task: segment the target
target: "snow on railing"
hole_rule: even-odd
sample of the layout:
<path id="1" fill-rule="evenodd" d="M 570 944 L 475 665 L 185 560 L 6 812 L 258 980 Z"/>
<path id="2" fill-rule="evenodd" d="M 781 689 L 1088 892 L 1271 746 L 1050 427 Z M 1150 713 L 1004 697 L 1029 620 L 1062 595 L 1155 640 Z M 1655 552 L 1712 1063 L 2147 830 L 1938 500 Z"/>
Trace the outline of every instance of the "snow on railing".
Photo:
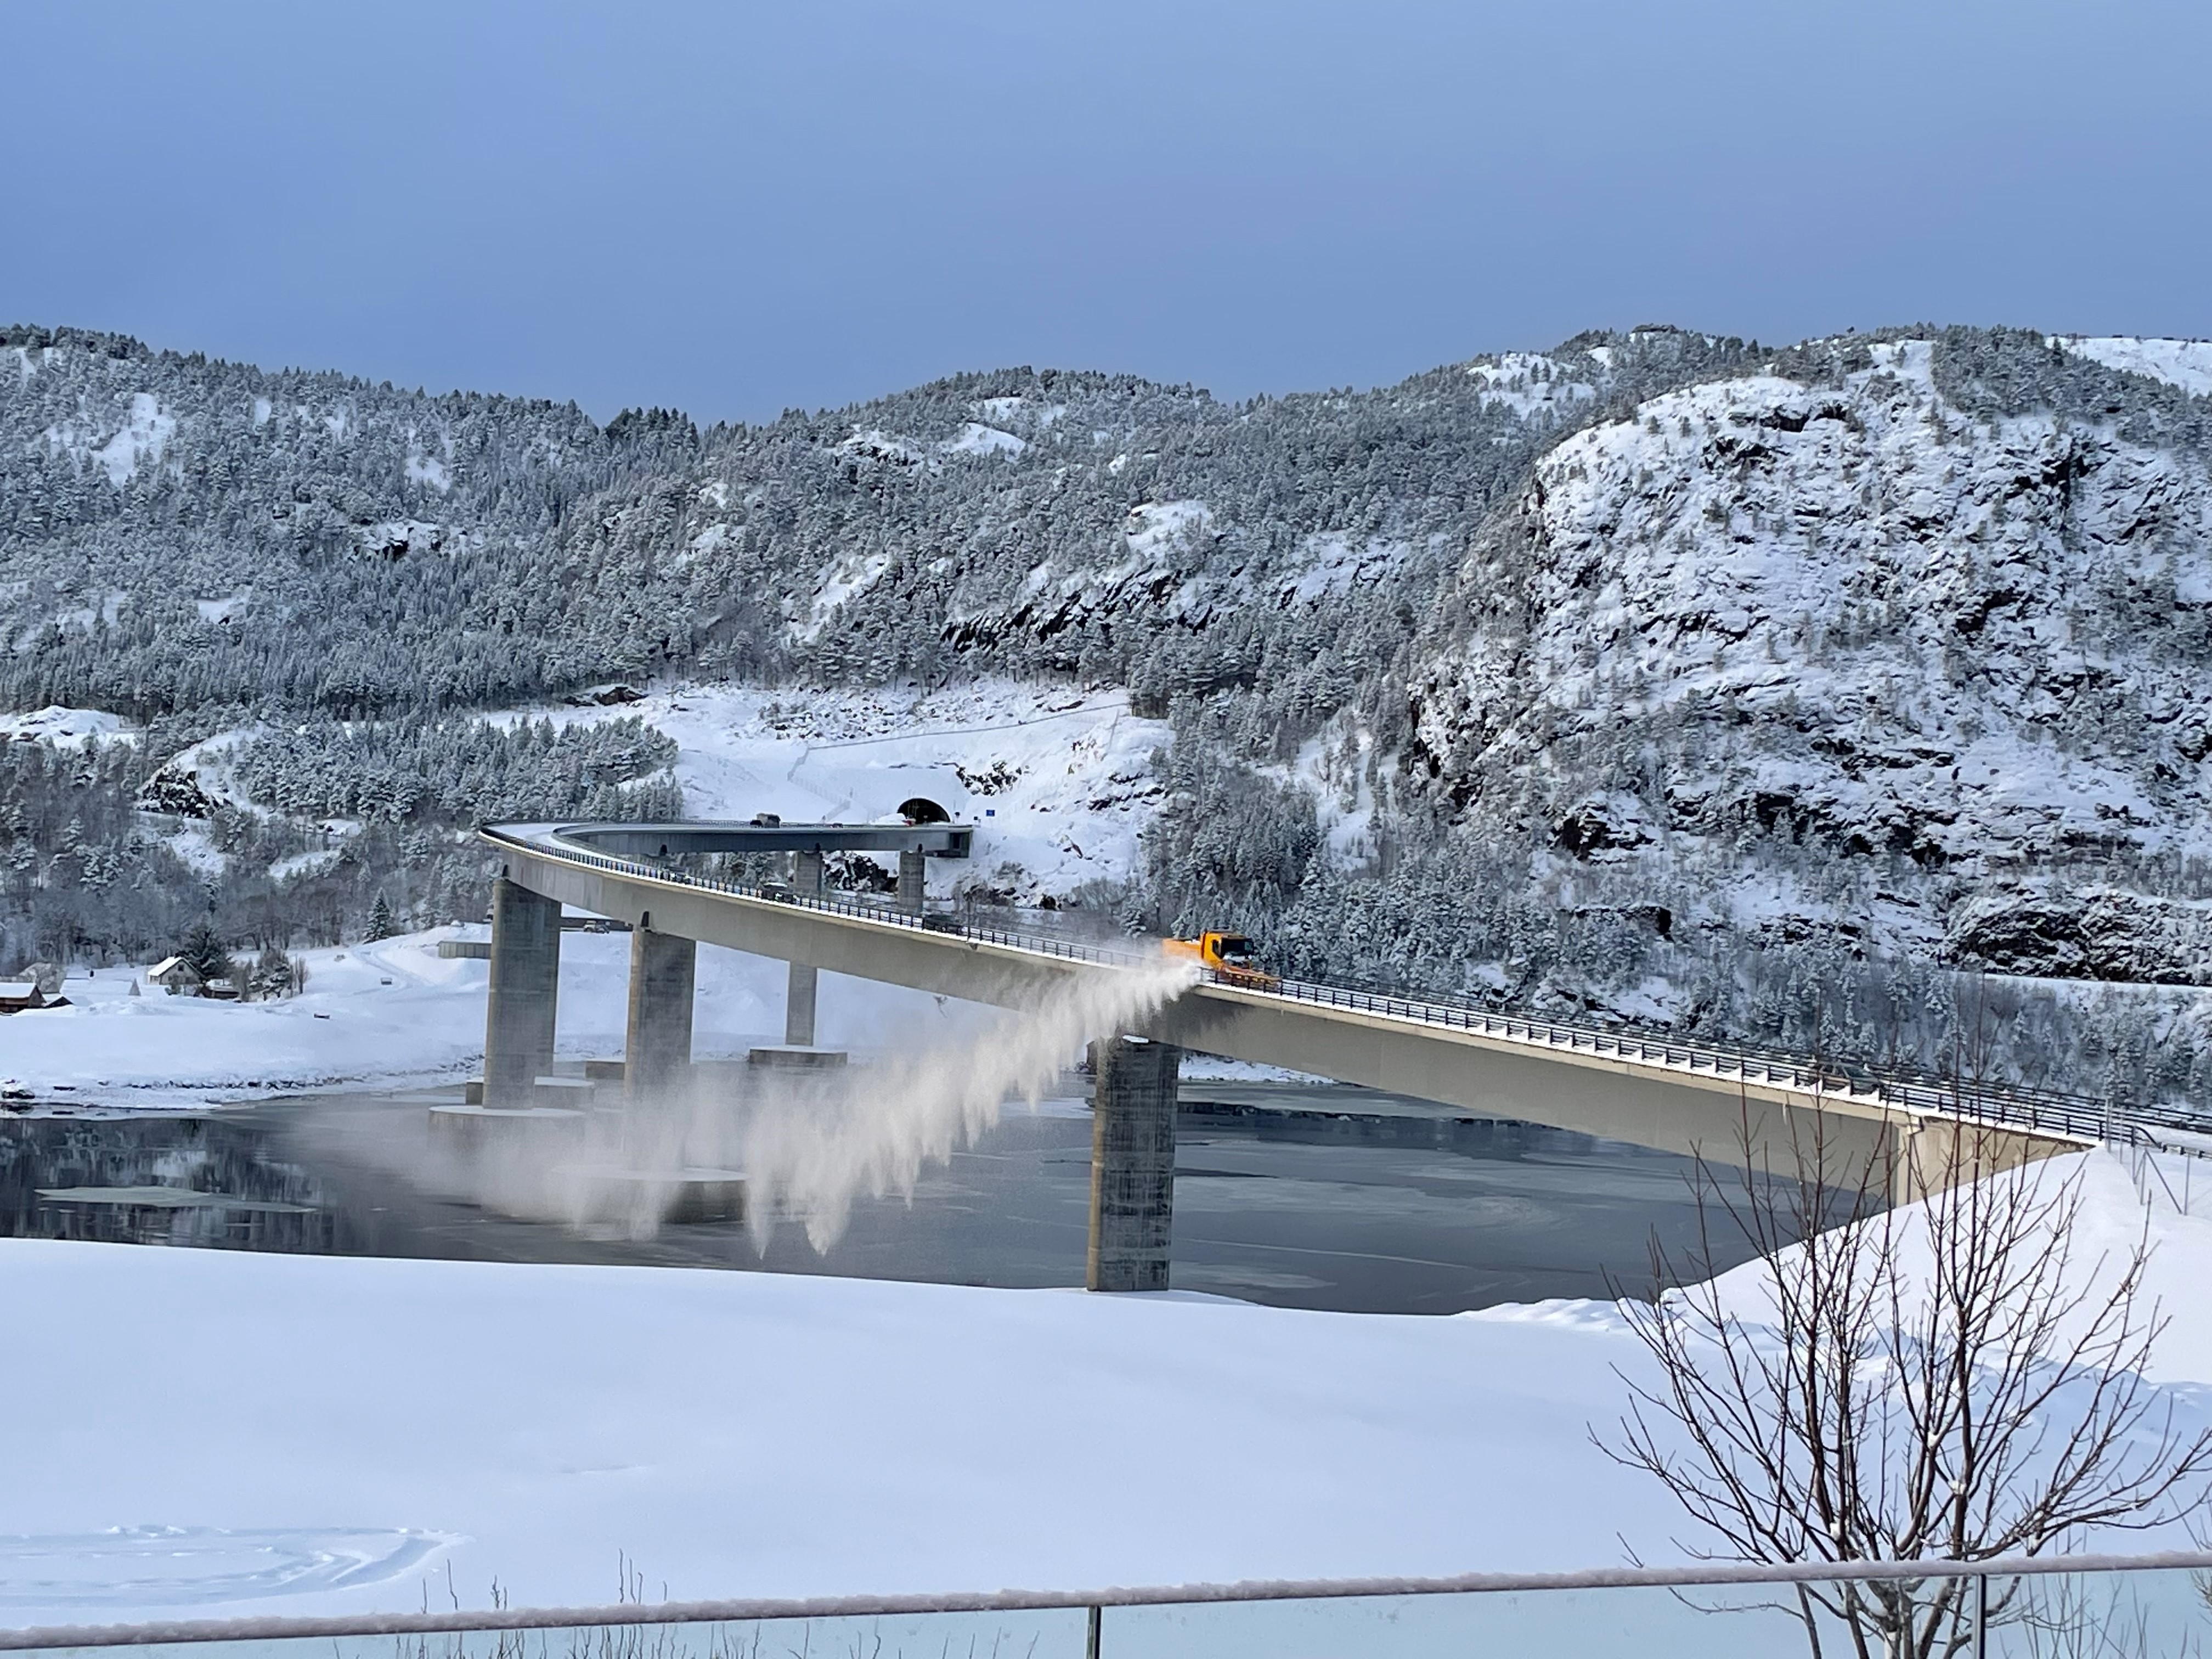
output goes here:
<path id="1" fill-rule="evenodd" d="M 2179 1106 L 2125 1105 L 2017 1085 L 1942 1080 L 1858 1063 L 1844 1063 L 1747 1044 L 1719 1044 L 1640 1034 L 1632 1030 L 1501 1012 L 1444 996 L 1368 990 L 1205 969 L 1206 981 L 1231 990 L 1593 1056 L 1944 1115 L 2137 1146 L 2155 1128 L 2209 1130 L 2212 1123 Z M 945 920 L 853 901 L 766 888 L 485 828 L 484 837 L 526 853 L 638 878 L 720 892 L 919 932 L 944 933 Z M 1009 950 L 1113 967 L 1148 966 L 1158 958 L 1130 951 L 977 924 L 963 917 L 957 920 L 957 937 Z"/>
<path id="2" fill-rule="evenodd" d="M 1004 1590 L 648 1602 L 630 1600 L 611 1605 L 229 1618 L 125 1624 L 0 1629 L 0 1651 L 15 1652 L 499 1632 L 660 1629 L 683 1626 L 1027 1612 L 1087 1613 L 1095 1653 L 1103 1609 L 1249 1605 L 1267 1602 L 1342 1602 L 1417 1596 L 1479 1596 L 1646 1589 L 1673 1598 L 1683 1589 L 1855 1583 L 1883 1583 L 1917 1589 L 1927 1583 L 1963 1579 L 1981 1587 L 1969 1615 L 1978 1621 L 1988 1613 L 1988 1587 L 2051 1577 L 2076 1580 L 2118 1574 L 2201 1575 L 2212 1566 L 2212 1553 L 2191 1551 L 2137 1555 L 2061 1553 L 1965 1561 L 1931 1558 L 1770 1564 L 1707 1561 L 1670 1566 L 1626 1566 L 1546 1572 L 1480 1572 L 1450 1576 L 1192 1583 L 1067 1590 Z M 649 1651 L 683 1653 L 681 1646 L 656 1646 Z M 588 1651 L 648 1651 L 624 1646 Z M 732 1650 L 717 1642 L 707 1652 Z"/>

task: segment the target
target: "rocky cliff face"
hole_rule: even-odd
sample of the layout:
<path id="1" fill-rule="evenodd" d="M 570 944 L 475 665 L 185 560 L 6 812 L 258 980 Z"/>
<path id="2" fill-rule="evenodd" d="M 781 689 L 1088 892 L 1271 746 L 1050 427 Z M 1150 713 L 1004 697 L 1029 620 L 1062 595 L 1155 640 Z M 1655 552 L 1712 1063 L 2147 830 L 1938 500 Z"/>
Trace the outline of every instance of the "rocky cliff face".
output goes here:
<path id="1" fill-rule="evenodd" d="M 2202 985 L 2212 981 L 2212 902 L 2163 898 L 2109 885 L 2001 882 L 1980 889 L 1954 908 L 1943 947 L 1944 958 L 1959 966 L 2005 974 L 2136 984 Z"/>
<path id="2" fill-rule="evenodd" d="M 2107 410 L 1975 409 L 1943 340 L 1906 337 L 1800 350 L 1783 368 L 1672 391 L 1565 440 L 1536 463 L 1525 489 L 1468 551 L 1419 645 L 1410 687 L 1413 764 L 1454 806 L 1463 833 L 1540 824 L 1565 861 L 1640 865 L 1691 884 L 1705 922 L 1745 921 L 1743 867 L 1792 846 L 1832 865 L 1827 896 L 1765 898 L 1753 927 L 1797 932 L 1845 925 L 1868 945 L 2027 972 L 2197 981 L 2212 967 L 2201 929 L 2130 891 L 2193 891 L 2212 836 L 2212 472 L 2192 434 L 2128 421 L 2135 396 L 2187 418 L 2203 400 L 2111 374 Z M 2102 879 L 2095 898 L 2050 897 L 2051 886 Z"/>

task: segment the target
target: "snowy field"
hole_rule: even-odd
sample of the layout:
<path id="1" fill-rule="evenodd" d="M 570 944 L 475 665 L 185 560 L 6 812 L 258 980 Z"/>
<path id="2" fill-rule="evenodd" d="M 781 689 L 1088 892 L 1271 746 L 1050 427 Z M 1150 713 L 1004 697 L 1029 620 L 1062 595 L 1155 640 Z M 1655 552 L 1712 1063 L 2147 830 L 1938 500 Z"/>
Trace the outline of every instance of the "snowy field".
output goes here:
<path id="1" fill-rule="evenodd" d="M 442 1600 L 446 1561 L 475 1603 L 495 1576 L 520 1605 L 606 1601 L 618 1551 L 672 1597 L 1405 1571 L 1616 1559 L 1608 1528 L 1629 1515 L 1663 1526 L 1657 1507 L 1577 1442 L 1613 1396 L 1605 1360 L 1629 1354 L 1626 1340 L 1568 1319 L 1508 1322 L 1292 1314 L 1227 1303 L 981 1290 L 748 1273 L 290 1257 L 14 1241 L 0 1246 L 16 1349 L 52 1354 L 15 1391 L 19 1419 L 41 1422 L 0 1488 L 0 1533 L 39 1535 L 43 1555 L 114 1527 L 244 1530 L 304 1557 L 338 1534 L 351 1544 L 279 1584 L 87 1583 L 72 1607 L 0 1577 L 7 1623 L 210 1610 L 413 1607 L 428 1575 Z M 1601 1500 L 1600 1514 L 1535 1499 L 1565 1478 Z"/>
<path id="2" fill-rule="evenodd" d="M 679 745 L 675 770 L 689 817 L 744 819 L 766 811 L 793 822 L 872 822 L 892 817 L 905 799 L 925 797 L 978 829 L 971 860 L 932 860 L 928 872 L 933 895 L 973 884 L 994 889 L 1022 902 L 1125 879 L 1137 862 L 1137 837 L 1161 794 L 1149 762 L 1171 738 L 1166 722 L 1133 717 L 1121 690 L 1085 694 L 988 679 L 939 691 L 763 690 L 722 686 L 677 687 L 608 708 L 537 707 L 515 716 L 578 723 L 637 715 Z"/>
<path id="3" fill-rule="evenodd" d="M 483 926 L 449 927 L 373 943 L 305 951 L 309 986 L 295 999 L 245 1004 L 170 995 L 144 983 L 144 968 L 73 971 L 63 988 L 70 1006 L 15 1014 L 0 1024 L 0 1086 L 28 1090 L 40 1103 L 179 1110 L 280 1092 L 453 1081 L 477 1073 L 483 1042 L 488 963 L 437 957 L 440 940 L 489 936 Z M 862 1053 L 929 1043 L 974 1029 L 983 1012 L 973 1006 L 862 980 L 823 975 L 819 1006 L 820 1041 Z M 782 1041 L 785 963 L 704 945 L 700 948 L 694 1050 L 701 1058 L 740 1054 L 753 1044 Z M 623 1049 L 629 943 L 628 935 L 568 933 L 562 939 L 559 1052 L 563 1057 L 619 1056 Z"/>
<path id="4" fill-rule="evenodd" d="M 1614 1423 L 1643 1354 L 1607 1304 L 1559 1303 L 1442 1319 L 1306 1313 L 1186 1296 L 1115 1297 L 687 1270 L 389 1261 L 8 1240 L 0 1249 L 13 1352 L 40 1361 L 11 1368 L 11 1476 L 1 1488 L 0 1608 L 5 1624 L 193 1614 L 413 1608 L 454 1584 L 466 1604 L 483 1605 L 495 1578 L 518 1606 L 607 1601 L 618 1553 L 634 1563 L 653 1599 L 1565 1568 L 1680 1559 L 1682 1524 L 1662 1496 L 1591 1443 Z M 2176 1316 L 2157 1369 L 2185 1425 L 2212 1420 L 2212 1325 L 2196 1291 L 2212 1265 L 2212 1223 L 2160 1206 L 2152 1285 Z M 2083 1243 L 2123 1248 L 2146 1214 L 2122 1165 L 2094 1154 Z"/>

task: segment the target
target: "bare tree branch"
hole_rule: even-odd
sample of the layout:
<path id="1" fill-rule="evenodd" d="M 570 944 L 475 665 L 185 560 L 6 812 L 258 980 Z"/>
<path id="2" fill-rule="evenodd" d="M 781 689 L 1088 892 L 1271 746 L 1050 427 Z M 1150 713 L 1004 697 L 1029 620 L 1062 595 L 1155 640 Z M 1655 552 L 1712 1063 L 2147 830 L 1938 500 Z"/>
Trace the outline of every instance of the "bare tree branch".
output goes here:
<path id="1" fill-rule="evenodd" d="M 2063 1548 L 2084 1528 L 2158 1527 L 2196 1512 L 2212 1473 L 2212 1431 L 2186 1431 L 2145 1371 L 2166 1319 L 2143 1295 L 2147 1230 L 2124 1256 L 2080 1260 L 2082 1165 L 2049 1162 L 2000 1169 L 2002 1145 L 1971 1122 L 1927 1127 L 1935 1147 L 1910 1165 L 1930 1195 L 1908 1209 L 1890 1206 L 1904 1152 L 1893 1137 L 1879 1153 L 1850 1157 L 1826 1113 L 1790 1126 L 1786 1170 L 1761 1167 L 1761 1149 L 1773 1143 L 1746 1101 L 1733 1167 L 1697 1164 L 1694 1258 L 1678 1262 L 1654 1241 L 1653 1279 L 1682 1287 L 1622 1306 L 1655 1370 L 1626 1381 L 1630 1400 L 1607 1453 L 1660 1480 L 1704 1532 L 1684 1547 L 1700 1558 L 1765 1562 L 1939 1559 L 1967 1561 Z M 1971 1640 L 1968 1580 L 1805 1586 L 1797 1607 L 1817 1656 L 1823 1620 L 1840 1625 L 1858 1655 L 1950 1659 Z M 1712 1268 L 1743 1244 L 1756 1262 L 1723 1285 Z M 2016 1613 L 2017 1586 L 1990 1585 L 1991 1620 Z M 1744 1312 L 1745 1275 L 1755 1277 L 1755 1312 Z"/>

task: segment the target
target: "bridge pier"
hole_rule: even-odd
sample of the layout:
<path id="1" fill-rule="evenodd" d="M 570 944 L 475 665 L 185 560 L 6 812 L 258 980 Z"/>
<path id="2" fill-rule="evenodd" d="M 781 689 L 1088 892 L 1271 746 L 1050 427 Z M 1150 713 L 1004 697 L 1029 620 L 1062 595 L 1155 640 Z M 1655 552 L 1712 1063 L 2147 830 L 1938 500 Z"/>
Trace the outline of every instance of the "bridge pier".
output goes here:
<path id="1" fill-rule="evenodd" d="M 561 904 L 502 876 L 494 883 L 483 1104 L 490 1109 L 526 1109 L 534 1104 L 535 1079 L 550 1070 L 554 1057 L 559 973 Z"/>
<path id="2" fill-rule="evenodd" d="M 815 1042 L 818 975 L 817 968 L 794 962 L 788 964 L 786 1020 L 784 1042 L 787 1047 L 811 1047 Z"/>
<path id="3" fill-rule="evenodd" d="M 633 929 L 623 1080 L 625 1104 L 667 1101 L 687 1081 L 691 1064 L 696 944 L 690 939 L 652 931 L 648 918 Z"/>
<path id="4" fill-rule="evenodd" d="M 816 967 L 794 961 L 788 963 L 785 1045 L 795 1047 L 811 1047 L 815 1042 L 818 971 Z M 791 884 L 800 898 L 820 898 L 824 890 L 823 854 L 819 852 L 800 850 L 792 855 Z"/>
<path id="5" fill-rule="evenodd" d="M 921 915 L 924 908 L 926 855 L 920 851 L 901 850 L 896 897 L 896 907 L 900 912 L 912 915 Z"/>
<path id="6" fill-rule="evenodd" d="M 1180 1048 L 1164 1043 L 1121 1036 L 1091 1045 L 1094 1072 L 1092 1162 L 1086 1289 L 1101 1291 L 1162 1291 L 1169 1289 Z"/>

